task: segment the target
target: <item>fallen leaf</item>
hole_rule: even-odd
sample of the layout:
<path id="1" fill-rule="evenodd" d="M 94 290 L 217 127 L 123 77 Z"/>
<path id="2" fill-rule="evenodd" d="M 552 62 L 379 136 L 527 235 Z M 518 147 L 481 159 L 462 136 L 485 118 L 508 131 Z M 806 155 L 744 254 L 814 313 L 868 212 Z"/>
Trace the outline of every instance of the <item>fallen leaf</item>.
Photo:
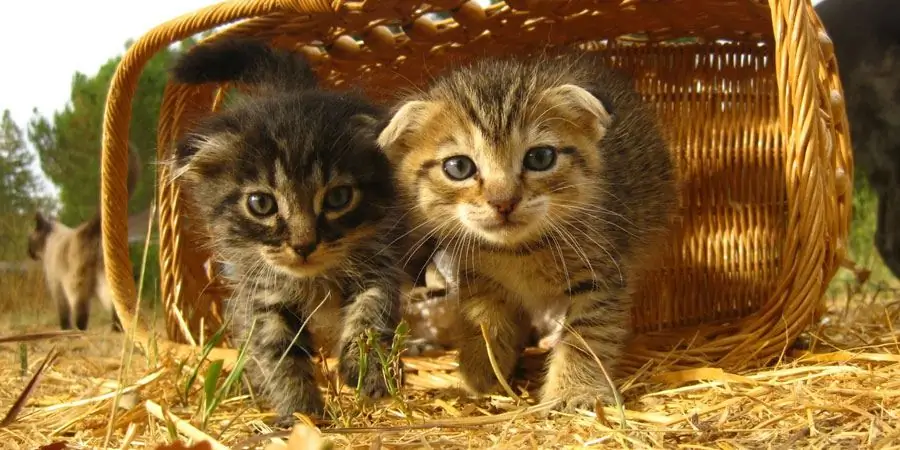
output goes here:
<path id="1" fill-rule="evenodd" d="M 170 444 L 164 444 L 157 447 L 156 446 L 156 450 L 212 450 L 211 444 L 206 441 L 202 441 L 195 444 L 189 447 L 185 446 L 181 441 L 177 441 Z"/>
<path id="2" fill-rule="evenodd" d="M 286 444 L 277 444 L 273 443 L 266 446 L 264 450 L 319 450 L 326 449 L 331 447 L 330 443 L 323 438 L 321 432 L 316 428 L 305 423 L 299 423 L 294 426 Z"/>
<path id="3" fill-rule="evenodd" d="M 65 442 L 55 442 L 44 446 L 40 446 L 38 450 L 64 450 L 68 448 Z"/>
<path id="4" fill-rule="evenodd" d="M 657 374 L 650 378 L 652 381 L 673 384 L 698 381 L 714 381 L 740 383 L 752 385 L 760 384 L 757 381 L 743 376 L 726 372 L 720 368 L 706 367 L 708 368 L 698 368 Z"/>

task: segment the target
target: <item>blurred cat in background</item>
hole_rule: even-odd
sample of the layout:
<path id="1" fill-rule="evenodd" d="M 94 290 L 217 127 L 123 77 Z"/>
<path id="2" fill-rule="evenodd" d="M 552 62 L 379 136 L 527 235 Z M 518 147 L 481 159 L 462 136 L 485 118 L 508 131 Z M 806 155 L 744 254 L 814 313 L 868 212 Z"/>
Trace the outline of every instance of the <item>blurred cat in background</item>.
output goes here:
<path id="1" fill-rule="evenodd" d="M 113 307 L 111 293 L 106 282 L 105 269 L 102 250 L 102 231 L 101 214 L 99 209 L 92 218 L 72 228 L 39 212 L 35 216 L 35 227 L 29 237 L 27 251 L 30 258 L 41 262 L 48 290 L 58 309 L 59 321 L 61 329 L 68 330 L 74 327 L 80 330 L 86 330 L 90 312 L 91 300 L 97 296 L 103 306 L 112 316 L 114 330 L 121 331 L 121 325 Z M 140 163 L 137 153 L 130 149 L 127 186 L 129 197 L 133 192 L 140 175 Z"/>

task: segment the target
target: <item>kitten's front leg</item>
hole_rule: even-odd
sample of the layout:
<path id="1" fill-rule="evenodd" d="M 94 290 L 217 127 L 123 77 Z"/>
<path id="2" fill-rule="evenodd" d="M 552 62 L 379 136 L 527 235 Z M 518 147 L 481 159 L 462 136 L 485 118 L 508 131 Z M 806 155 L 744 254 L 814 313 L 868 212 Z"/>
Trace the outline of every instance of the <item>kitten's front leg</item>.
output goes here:
<path id="1" fill-rule="evenodd" d="M 385 346 L 384 352 L 389 352 L 394 333 L 399 321 L 400 314 L 399 285 L 386 277 L 352 296 L 349 303 L 344 309 L 344 326 L 340 338 L 339 372 L 345 384 L 354 388 L 359 387 L 362 394 L 373 399 L 382 398 L 387 392 L 387 385 L 382 363 L 374 351 L 368 351 L 365 372 L 360 374 L 361 366 L 359 340 L 366 341 L 369 329 L 374 332 L 378 344 Z"/>
<path id="2" fill-rule="evenodd" d="M 566 318 L 566 328 L 562 330 L 561 338 L 552 351 L 546 376 L 541 395 L 541 402 L 557 401 L 556 408 L 568 412 L 573 412 L 577 409 L 593 410 L 598 399 L 609 405 L 614 399 L 613 391 L 597 362 L 600 361 L 613 378 L 625 343 L 630 333 L 630 298 L 623 288 L 615 288 L 611 291 L 592 290 L 574 295 L 573 302 Z"/>
<path id="3" fill-rule="evenodd" d="M 460 338 L 458 363 L 461 376 L 467 388 L 475 394 L 485 394 L 490 392 L 497 386 L 498 381 L 491 364 L 484 337 L 481 330 L 481 324 L 485 325 L 491 350 L 498 365 L 500 375 L 506 379 L 510 376 L 527 341 L 530 323 L 528 315 L 518 302 L 509 302 L 507 292 L 501 287 L 487 281 L 464 276 L 460 282 L 460 292 L 461 312 L 459 324 Z"/>
<path id="4" fill-rule="evenodd" d="M 275 423 L 279 426 L 289 426 L 293 424 L 293 412 L 320 415 L 324 412 L 324 403 L 315 378 L 314 366 L 310 357 L 311 337 L 306 328 L 300 329 L 304 319 L 295 311 L 282 304 L 258 309 L 253 316 L 255 323 L 251 336 L 246 336 L 250 359 L 247 364 L 248 375 L 255 388 L 261 391 L 264 397 L 274 408 L 278 416 Z M 242 333 L 248 333 L 250 329 L 242 329 Z"/>

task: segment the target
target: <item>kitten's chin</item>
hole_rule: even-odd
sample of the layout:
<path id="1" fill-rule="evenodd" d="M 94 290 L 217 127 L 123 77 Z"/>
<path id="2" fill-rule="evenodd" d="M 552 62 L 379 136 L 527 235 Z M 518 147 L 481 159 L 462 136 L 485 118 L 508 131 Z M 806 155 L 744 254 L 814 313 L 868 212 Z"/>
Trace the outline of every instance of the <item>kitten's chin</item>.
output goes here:
<path id="1" fill-rule="evenodd" d="M 483 223 L 464 219 L 463 223 L 473 234 L 490 244 L 502 247 L 516 247 L 521 245 L 530 243 L 539 239 L 540 235 L 538 228 L 534 223 L 526 223 L 513 221 L 504 223 L 496 222 Z"/>
<path id="2" fill-rule="evenodd" d="M 278 270 L 287 275 L 299 278 L 315 278 L 320 276 L 327 271 L 327 268 L 321 265 L 315 264 L 305 264 L 301 265 L 287 265 L 289 266 L 280 265 L 276 266 Z"/>

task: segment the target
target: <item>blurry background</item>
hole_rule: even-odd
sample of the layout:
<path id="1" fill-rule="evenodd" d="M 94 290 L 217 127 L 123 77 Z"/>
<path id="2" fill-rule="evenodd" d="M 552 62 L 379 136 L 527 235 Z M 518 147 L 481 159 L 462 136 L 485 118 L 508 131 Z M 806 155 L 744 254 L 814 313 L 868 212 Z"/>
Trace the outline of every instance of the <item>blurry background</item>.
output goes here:
<path id="1" fill-rule="evenodd" d="M 0 223 L 0 325 L 56 325 L 55 310 L 45 294 L 41 269 L 29 260 L 25 252 L 27 236 L 32 228 L 34 211 L 41 210 L 56 215 L 65 225 L 76 226 L 97 211 L 100 181 L 100 147 L 102 120 L 107 89 L 116 66 L 130 42 L 160 23 L 216 2 L 212 0 L 89 0 L 74 2 L 52 0 L 48 2 L 4 1 L 0 38 L 3 48 L 3 62 L 0 66 Z M 146 211 L 153 197 L 154 175 L 150 166 L 155 154 L 155 136 L 158 112 L 169 63 L 179 46 L 157 54 L 144 70 L 134 102 L 131 138 L 145 165 L 140 182 L 130 205 L 131 214 Z M 151 245 L 148 257 L 145 292 L 151 298 L 158 283 L 155 245 Z M 133 262 L 139 268 L 144 242 L 136 242 L 132 248 Z"/>

